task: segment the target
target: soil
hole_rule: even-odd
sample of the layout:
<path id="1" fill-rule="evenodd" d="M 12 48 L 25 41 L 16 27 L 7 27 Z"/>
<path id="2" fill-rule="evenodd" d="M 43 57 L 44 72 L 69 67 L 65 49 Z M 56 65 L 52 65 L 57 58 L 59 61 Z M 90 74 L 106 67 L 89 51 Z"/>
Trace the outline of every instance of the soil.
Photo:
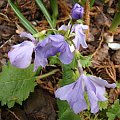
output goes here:
<path id="1" fill-rule="evenodd" d="M 87 42 L 89 47 L 87 49 L 83 49 L 81 48 L 80 50 L 83 55 L 87 55 L 92 54 L 93 58 L 92 61 L 92 65 L 88 68 L 84 69 L 89 73 L 98 76 L 102 77 L 104 79 L 108 80 L 109 84 L 120 80 L 120 50 L 113 50 L 109 48 L 107 42 L 108 38 L 112 33 L 109 32 L 109 28 L 112 20 L 117 10 L 116 7 L 117 0 L 113 0 L 107 1 L 104 5 L 100 0 L 96 0 L 94 7 L 91 8 L 90 13 L 88 16 L 90 17 L 90 25 L 89 23 L 90 29 L 90 33 L 89 31 Z M 8 109 L 7 106 L 1 106 L 0 109 L 0 120 L 56 120 L 57 118 L 57 107 L 54 96 L 53 91 L 56 89 L 57 85 L 58 79 L 61 78 L 61 74 L 57 72 L 57 74 L 46 79 L 36 87 L 34 92 L 30 94 L 29 98 L 25 101 L 24 102 L 22 106 L 16 104 L 14 108 Z M 2 66 L 5 65 L 8 61 L 8 56 L 7 54 L 13 44 L 14 45 L 20 43 L 25 40 L 24 38 L 20 38 L 18 33 L 21 29 L 22 31 L 26 31 L 10 7 L 7 2 L 7 0 L 0 0 L 0 71 L 2 71 Z M 16 0 L 21 11 L 24 15 L 38 30 L 39 31 L 49 28 L 48 24 L 43 16 L 42 12 L 39 9 L 34 0 Z M 69 19 L 70 9 L 71 9 L 73 4 L 71 1 L 67 0 L 58 0 L 59 8 L 59 14 L 57 23 L 57 27 L 67 23 Z M 120 96 L 120 92 L 119 88 L 114 90 L 110 90 L 109 92 L 110 102 L 113 103 L 115 99 L 116 99 Z M 114 42 L 120 43 L 120 36 L 119 31 L 120 33 L 120 28 L 118 28 L 114 33 Z M 47 68 L 43 70 L 43 74 L 48 72 L 52 69 L 54 69 L 54 67 L 52 67 L 48 66 Z M 50 12 L 50 7 L 49 0 L 44 0 L 46 6 L 49 10 Z"/>

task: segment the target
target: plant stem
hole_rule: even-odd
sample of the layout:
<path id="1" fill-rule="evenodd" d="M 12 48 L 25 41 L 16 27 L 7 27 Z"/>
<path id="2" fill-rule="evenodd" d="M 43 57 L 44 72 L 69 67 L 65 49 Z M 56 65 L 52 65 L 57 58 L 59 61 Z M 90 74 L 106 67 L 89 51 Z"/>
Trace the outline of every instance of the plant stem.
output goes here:
<path id="1" fill-rule="evenodd" d="M 42 79 L 50 76 L 54 74 L 59 71 L 61 70 L 58 69 L 56 69 L 50 72 L 36 77 L 37 81 L 39 79 Z"/>
<path id="2" fill-rule="evenodd" d="M 80 60 L 76 61 L 78 62 L 78 69 L 80 74 L 83 74 L 83 70 L 82 66 L 80 62 Z"/>

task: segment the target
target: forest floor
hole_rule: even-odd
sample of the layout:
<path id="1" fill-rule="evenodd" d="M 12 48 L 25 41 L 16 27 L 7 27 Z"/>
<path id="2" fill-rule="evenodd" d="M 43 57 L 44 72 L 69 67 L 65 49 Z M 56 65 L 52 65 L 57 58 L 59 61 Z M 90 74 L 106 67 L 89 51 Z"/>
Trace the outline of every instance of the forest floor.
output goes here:
<path id="1" fill-rule="evenodd" d="M 116 6 L 117 0 L 109 0 L 104 4 L 98 0 L 96 0 L 96 1 L 93 7 L 91 8 L 90 13 L 90 33 L 87 41 L 88 45 L 88 49 L 83 49 L 81 48 L 80 50 L 83 55 L 87 55 L 91 54 L 93 55 L 92 64 L 89 68 L 85 68 L 87 72 L 100 77 L 107 80 L 110 83 L 116 82 L 116 81 L 120 82 L 120 49 L 116 50 L 109 48 L 107 41 L 111 33 L 109 32 L 109 28 L 111 24 L 111 22 L 116 12 Z M 59 72 L 54 75 L 47 78 L 41 83 L 36 87 L 34 92 L 30 94 L 29 98 L 25 101 L 24 101 L 22 106 L 16 104 L 14 108 L 8 109 L 7 106 L 0 107 L 0 120 L 56 120 L 57 116 L 56 111 L 57 111 L 57 107 L 54 96 L 53 91 L 56 87 L 57 82 L 60 77 L 61 79 L 61 75 Z M 19 34 L 18 34 L 20 30 L 25 31 L 26 31 L 10 7 L 7 2 L 7 0 L 0 0 L 0 71 L 2 71 L 2 66 L 6 64 L 8 61 L 8 51 L 10 50 L 11 46 L 20 43 L 25 40 L 24 38 L 20 38 Z M 35 2 L 34 0 L 17 0 L 19 8 L 24 15 L 38 30 L 39 31 L 49 28 L 49 26 Z M 67 23 L 69 19 L 70 11 L 72 7 L 72 3 L 65 0 L 58 0 L 59 10 L 59 14 L 57 23 L 57 27 Z M 119 88 L 114 90 L 110 90 L 109 93 L 110 102 L 113 103 L 115 99 L 116 99 L 120 96 L 120 92 Z M 118 28 L 114 34 L 114 42 L 119 43 L 120 43 L 120 28 Z M 54 69 L 54 67 L 49 66 L 41 72 L 46 73 L 48 72 L 52 69 Z M 48 0 L 44 0 L 47 8 L 48 9 L 50 10 L 50 6 Z"/>

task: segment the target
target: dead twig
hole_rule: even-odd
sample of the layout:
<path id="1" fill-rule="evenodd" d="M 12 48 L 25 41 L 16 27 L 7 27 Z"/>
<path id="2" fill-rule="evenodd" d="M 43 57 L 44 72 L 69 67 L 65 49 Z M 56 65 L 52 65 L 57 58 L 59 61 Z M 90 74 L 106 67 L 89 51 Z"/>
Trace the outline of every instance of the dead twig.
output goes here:
<path id="1" fill-rule="evenodd" d="M 86 31 L 86 40 L 89 41 L 88 39 L 90 28 L 89 29 L 90 23 L 90 0 L 86 0 L 85 9 L 85 13 L 84 17 L 85 19 L 85 23 L 88 27 L 88 29 Z"/>
<path id="2" fill-rule="evenodd" d="M 19 116 L 15 116 L 17 115 L 12 111 L 8 109 L 6 110 L 8 111 L 18 120 L 19 120 L 21 119 L 17 117 Z"/>

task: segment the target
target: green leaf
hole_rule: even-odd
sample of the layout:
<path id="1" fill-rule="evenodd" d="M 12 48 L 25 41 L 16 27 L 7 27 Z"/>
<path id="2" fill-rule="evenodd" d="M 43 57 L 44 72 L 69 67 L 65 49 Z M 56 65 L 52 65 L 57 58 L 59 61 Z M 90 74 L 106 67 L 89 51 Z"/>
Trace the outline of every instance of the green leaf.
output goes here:
<path id="1" fill-rule="evenodd" d="M 90 7 L 92 7 L 95 1 L 96 0 L 90 0 Z"/>
<path id="2" fill-rule="evenodd" d="M 77 69 L 76 70 L 77 64 L 77 62 L 75 58 L 74 58 L 72 62 L 69 64 L 68 65 L 62 64 L 63 74 L 63 78 L 60 82 L 60 85 L 63 86 L 71 83 L 76 81 L 78 79 L 79 73 Z"/>
<path id="3" fill-rule="evenodd" d="M 50 0 L 50 4 L 52 9 L 52 19 L 54 27 L 56 27 L 56 23 L 58 15 L 58 1 L 56 0 Z"/>
<path id="4" fill-rule="evenodd" d="M 21 69 L 11 66 L 13 65 L 8 64 L 8 65 L 3 66 L 2 72 L 0 74 L 0 100 L 2 105 L 6 105 L 7 104 L 9 108 L 13 107 L 15 103 L 15 102 L 21 104 L 23 103 L 21 102 L 28 98 L 29 94 L 34 91 L 34 87 L 36 86 L 35 79 L 35 73 L 33 73 L 33 65 L 31 65 L 27 68 L 25 69 Z"/>
<path id="5" fill-rule="evenodd" d="M 16 6 L 13 2 L 13 0 L 8 0 L 8 2 L 11 7 L 16 14 L 19 18 L 21 22 L 26 29 L 33 34 L 36 34 L 37 32 L 37 31 L 33 25 L 26 19 Z"/>
<path id="6" fill-rule="evenodd" d="M 117 6 L 118 11 L 119 10 L 115 15 L 113 19 L 112 23 L 109 30 L 113 32 L 115 32 L 115 31 L 120 24 L 120 0 L 119 0 Z"/>
<path id="7" fill-rule="evenodd" d="M 116 118 L 120 118 L 120 102 L 119 104 L 120 101 L 117 99 L 113 105 L 112 105 L 110 109 L 109 107 L 107 114 L 106 112 L 108 119 L 109 120 L 114 120 Z"/>
<path id="8" fill-rule="evenodd" d="M 114 17 L 111 25 L 109 30 L 113 32 L 117 29 L 118 25 L 120 25 L 120 12 L 116 13 Z"/>
<path id="9" fill-rule="evenodd" d="M 50 62 L 49 63 L 50 65 L 61 64 L 61 63 L 58 57 L 56 56 L 50 56 L 49 59 Z"/>
<path id="10" fill-rule="evenodd" d="M 75 114 L 72 110 L 72 108 L 71 110 L 67 102 L 65 101 L 63 101 L 57 100 L 58 107 L 59 111 L 58 115 L 59 119 L 57 120 L 81 120 L 79 115 Z"/>
<path id="11" fill-rule="evenodd" d="M 53 23 L 49 14 L 42 1 L 43 0 L 35 0 L 39 7 L 43 13 L 51 28 L 52 29 L 54 29 L 54 27 Z"/>
<path id="12" fill-rule="evenodd" d="M 90 55 L 88 56 L 84 56 L 80 55 L 80 61 L 81 65 L 85 68 L 85 67 L 89 67 L 91 65 L 91 61 L 92 57 Z"/>
<path id="13" fill-rule="evenodd" d="M 99 108 L 100 110 L 107 109 L 108 105 L 108 100 L 104 101 L 100 101 L 98 102 Z"/>
<path id="14" fill-rule="evenodd" d="M 46 30 L 42 30 L 42 31 L 37 33 L 33 35 L 33 37 L 38 38 L 40 41 L 46 38 Z"/>

